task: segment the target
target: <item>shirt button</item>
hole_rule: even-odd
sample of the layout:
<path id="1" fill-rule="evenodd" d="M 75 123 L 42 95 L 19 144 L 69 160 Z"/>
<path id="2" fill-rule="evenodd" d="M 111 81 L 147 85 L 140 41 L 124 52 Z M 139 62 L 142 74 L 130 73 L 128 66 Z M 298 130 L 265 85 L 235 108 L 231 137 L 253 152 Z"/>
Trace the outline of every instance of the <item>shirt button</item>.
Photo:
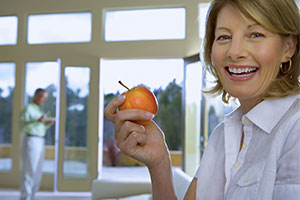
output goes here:
<path id="1" fill-rule="evenodd" d="M 237 162 L 234 166 L 234 168 L 236 168 L 240 167 L 240 164 L 238 163 Z"/>
<path id="2" fill-rule="evenodd" d="M 242 149 L 246 149 L 247 145 L 247 144 L 244 143 L 242 146 Z"/>
<path id="3" fill-rule="evenodd" d="M 248 125 L 252 122 L 246 117 L 245 117 L 244 122 L 247 126 Z"/>

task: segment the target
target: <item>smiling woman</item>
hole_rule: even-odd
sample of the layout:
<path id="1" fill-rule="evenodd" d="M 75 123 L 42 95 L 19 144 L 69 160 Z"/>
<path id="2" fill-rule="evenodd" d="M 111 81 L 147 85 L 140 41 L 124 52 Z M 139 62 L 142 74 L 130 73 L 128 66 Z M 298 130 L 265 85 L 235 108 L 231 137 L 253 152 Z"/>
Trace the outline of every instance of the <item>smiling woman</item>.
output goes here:
<path id="1" fill-rule="evenodd" d="M 212 14 L 209 16 L 206 31 L 207 36 L 204 43 L 205 53 L 204 58 L 207 68 L 215 77 L 219 77 L 214 89 L 210 91 L 212 93 L 219 92 L 223 93 L 223 101 L 228 102 L 231 96 L 235 96 L 227 91 L 222 84 L 220 79 L 224 77 L 227 72 L 229 79 L 233 79 L 237 81 L 242 80 L 252 80 L 253 83 L 251 88 L 256 85 L 263 91 L 267 86 L 272 88 L 263 94 L 262 91 L 256 93 L 264 98 L 272 98 L 276 96 L 285 96 L 289 94 L 294 94 L 299 91 L 298 84 L 299 70 L 297 70 L 298 63 L 294 63 L 296 67 L 287 74 L 278 74 L 281 63 L 298 62 L 298 50 L 295 54 L 297 39 L 293 33 L 297 32 L 294 25 L 288 24 L 288 20 L 292 19 L 296 21 L 295 16 L 288 16 L 287 14 L 282 18 L 274 18 L 263 15 L 259 17 L 264 10 L 273 5 L 268 5 L 264 2 L 259 8 L 255 3 L 243 3 L 239 2 L 231 6 L 231 4 L 227 5 L 228 9 L 220 11 L 219 15 L 230 17 L 239 16 L 236 21 L 228 21 L 224 18 L 220 18 L 216 27 L 210 25 L 216 17 L 216 13 L 223 7 L 219 6 L 223 3 L 217 3 L 213 8 Z M 231 74 L 235 71 L 241 70 L 247 68 L 252 68 L 253 73 L 243 74 Z M 232 59 L 217 64 L 219 58 L 211 58 L 217 55 L 220 57 L 222 53 L 224 56 L 228 56 Z M 256 57 L 251 61 L 241 62 L 242 59 L 251 56 Z M 244 26 L 233 27 L 237 23 Z M 222 70 L 216 66 L 222 64 Z M 239 82 L 238 86 L 242 85 L 246 82 Z M 283 37 L 280 35 L 288 35 L 292 35 L 288 37 Z M 294 7 L 295 13 L 299 8 Z M 208 52 L 216 53 L 211 56 Z M 269 14 L 275 14 L 271 10 Z M 286 23 L 284 28 L 282 23 Z M 290 52 L 286 52 L 288 47 Z M 269 66 L 277 66 L 275 67 L 267 67 Z M 256 83 L 257 79 L 260 83 Z M 252 16 L 249 18 L 246 16 Z"/>
<path id="2" fill-rule="evenodd" d="M 294 0 L 213 0 L 208 13 L 204 46 L 204 61 L 216 80 L 216 85 L 206 93 L 223 94 L 223 100 L 226 104 L 232 96 L 240 101 L 239 107 L 225 117 L 224 122 L 217 126 L 211 136 L 202 158 L 201 163 L 184 199 L 218 199 L 235 200 L 246 199 L 250 200 L 281 199 L 287 199 L 298 200 L 300 193 L 300 173 L 299 169 L 300 155 L 300 85 L 298 80 L 300 69 L 299 41 L 300 33 L 300 15 Z M 115 124 L 115 136 L 118 146 L 122 152 L 144 163 L 148 168 L 151 175 L 153 199 L 176 199 L 170 167 L 170 154 L 164 140 L 164 132 L 153 122 L 142 127 L 132 121 L 146 119 L 148 114 L 140 110 L 128 110 L 118 111 L 117 108 L 124 103 L 124 99 L 115 98 L 107 106 L 105 111 L 106 117 Z"/>
<path id="3" fill-rule="evenodd" d="M 296 45 L 295 46 L 296 36 L 283 37 L 269 31 L 258 24 L 252 19 L 245 20 L 233 6 L 228 5 L 220 11 L 215 32 L 215 40 L 212 46 L 212 60 L 216 71 L 224 89 L 228 94 L 237 98 L 241 101 L 247 101 L 247 105 L 252 104 L 252 105 L 242 112 L 247 113 L 248 109 L 257 104 L 279 72 L 279 67 L 282 62 L 287 62 L 291 58 L 295 51 Z M 233 19 L 229 21 L 225 19 L 228 18 Z M 240 24 L 237 28 L 236 24 Z"/>
<path id="4" fill-rule="evenodd" d="M 300 59 L 299 55 L 300 17 L 295 2 L 290 0 L 257 1 L 235 0 L 213 0 L 207 17 L 206 36 L 204 42 L 204 59 L 208 70 L 212 72 L 216 80 L 214 87 L 207 93 L 222 94 L 224 102 L 228 102 L 231 97 L 237 98 L 241 106 L 224 118 L 224 122 L 219 125 L 213 133 L 194 180 L 198 184 L 191 187 L 191 191 L 195 190 L 198 199 L 297 199 L 300 194 L 300 172 L 298 166 L 300 149 L 299 145 L 300 113 L 300 89 L 299 85 Z M 290 13 L 284 13 L 285 9 L 291 9 Z M 207 188 L 208 185 L 214 185 L 214 188 Z M 290 175 L 297 178 L 289 180 Z M 288 168 L 294 163 L 295 167 Z M 278 146 L 283 147 L 278 151 Z"/>

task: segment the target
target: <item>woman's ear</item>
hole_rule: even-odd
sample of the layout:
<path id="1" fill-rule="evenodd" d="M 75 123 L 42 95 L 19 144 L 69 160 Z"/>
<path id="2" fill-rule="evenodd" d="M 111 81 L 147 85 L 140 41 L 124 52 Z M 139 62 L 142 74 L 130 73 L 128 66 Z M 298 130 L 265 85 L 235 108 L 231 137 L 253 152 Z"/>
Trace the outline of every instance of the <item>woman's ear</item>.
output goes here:
<path id="1" fill-rule="evenodd" d="M 299 40 L 298 36 L 294 35 L 288 35 L 285 41 L 285 48 L 286 46 L 282 62 L 285 62 L 289 61 L 290 58 L 292 58 L 296 50 L 297 45 L 300 45 L 298 44 Z"/>

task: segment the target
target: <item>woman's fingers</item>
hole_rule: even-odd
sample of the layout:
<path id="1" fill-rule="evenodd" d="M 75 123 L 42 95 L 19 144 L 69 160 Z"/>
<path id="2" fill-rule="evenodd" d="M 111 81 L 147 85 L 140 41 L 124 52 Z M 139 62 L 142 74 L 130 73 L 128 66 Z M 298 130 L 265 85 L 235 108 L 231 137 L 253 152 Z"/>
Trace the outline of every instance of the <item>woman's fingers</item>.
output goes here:
<path id="1" fill-rule="evenodd" d="M 122 105 L 125 99 L 125 96 L 122 95 L 118 97 L 113 99 L 106 107 L 104 111 L 105 116 L 111 121 L 114 122 L 115 115 L 119 106 Z"/>
<path id="2" fill-rule="evenodd" d="M 123 125 L 122 125 L 118 131 L 116 129 L 115 134 L 115 138 L 118 144 L 122 143 L 125 139 L 126 140 L 129 135 L 134 132 L 139 133 L 144 133 L 145 131 L 145 130 L 144 126 L 140 125 L 137 124 L 130 121 L 125 121 Z"/>
<path id="3" fill-rule="evenodd" d="M 153 143 L 155 147 L 154 151 L 158 152 L 160 148 L 164 148 L 164 144 L 159 141 L 163 138 L 158 134 L 161 131 L 155 127 L 157 126 L 151 126 L 148 124 L 143 126 L 134 122 L 141 120 L 151 120 L 154 116 L 153 114 L 143 110 L 137 109 L 130 109 L 126 110 L 118 111 L 118 107 L 124 103 L 125 98 L 122 96 L 119 97 L 115 98 L 106 106 L 104 113 L 107 118 L 115 125 L 115 138 L 118 146 L 122 152 L 144 163 L 149 163 L 149 160 L 153 157 Z M 160 156 L 155 156 L 159 159 Z M 154 122 L 150 122 L 151 125 Z M 149 132 L 148 134 L 145 132 Z"/>
<path id="4" fill-rule="evenodd" d="M 136 132 L 132 132 L 122 143 L 120 143 L 119 147 L 121 150 L 121 151 L 130 156 L 135 156 L 136 152 L 137 152 L 138 148 L 141 148 L 141 146 L 145 145 L 147 140 L 147 138 L 145 134 Z"/>
<path id="5" fill-rule="evenodd" d="M 120 111 L 115 115 L 114 123 L 116 126 L 117 127 L 121 126 L 125 121 L 129 121 L 144 120 L 149 120 L 153 118 L 154 116 L 153 114 L 143 110 L 135 109 L 130 109 L 126 110 Z"/>
<path id="6" fill-rule="evenodd" d="M 135 109 L 130 109 L 122 111 L 117 112 L 118 107 L 124 103 L 125 97 L 122 95 L 118 97 L 113 99 L 107 106 L 105 109 L 104 113 L 107 118 L 114 123 L 117 127 L 126 121 L 144 120 L 148 120 L 153 118 L 154 116 L 153 114 L 143 110 Z"/>

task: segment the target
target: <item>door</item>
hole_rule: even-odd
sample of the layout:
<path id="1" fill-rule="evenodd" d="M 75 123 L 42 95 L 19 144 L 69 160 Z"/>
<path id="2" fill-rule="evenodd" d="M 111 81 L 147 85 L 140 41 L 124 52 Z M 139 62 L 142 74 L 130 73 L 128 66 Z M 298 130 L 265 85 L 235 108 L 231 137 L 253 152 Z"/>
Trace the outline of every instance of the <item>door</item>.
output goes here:
<path id="1" fill-rule="evenodd" d="M 61 69 L 60 106 L 60 116 L 58 133 L 56 140 L 57 156 L 58 160 L 57 165 L 57 175 L 55 180 L 57 187 L 55 190 L 62 191 L 91 191 L 91 181 L 97 177 L 97 160 L 98 156 L 97 152 L 98 138 L 98 98 L 99 90 L 97 86 L 99 81 L 98 74 L 98 60 L 93 58 L 85 58 L 81 56 L 73 56 L 61 58 L 60 69 Z"/>
<path id="2" fill-rule="evenodd" d="M 43 104 L 42 108 L 45 113 L 50 117 L 56 117 L 56 123 L 47 130 L 45 138 L 46 141 L 44 158 L 45 158 L 43 166 L 43 174 L 41 186 L 41 190 L 52 190 L 54 185 L 54 178 L 56 173 L 56 169 L 55 148 L 55 139 L 56 131 L 59 126 L 59 112 L 57 112 L 59 105 L 60 70 L 59 63 L 55 58 L 47 60 L 33 60 L 25 62 L 25 82 L 24 101 L 24 105 L 26 105 L 33 100 L 34 93 L 37 88 L 41 88 L 45 89 L 48 93 L 48 97 L 47 101 Z"/>
<path id="3" fill-rule="evenodd" d="M 201 154 L 202 149 L 203 151 L 203 146 L 201 143 L 201 138 L 203 141 L 204 131 L 204 126 L 203 119 L 204 121 L 203 113 L 204 109 L 204 104 L 202 92 L 203 86 L 203 74 L 202 65 L 199 59 L 199 54 L 186 58 L 185 57 L 184 80 L 184 97 L 183 101 L 184 117 L 184 155 L 184 160 L 183 167 L 185 172 L 191 176 L 194 176 L 195 173 L 200 164 Z"/>

